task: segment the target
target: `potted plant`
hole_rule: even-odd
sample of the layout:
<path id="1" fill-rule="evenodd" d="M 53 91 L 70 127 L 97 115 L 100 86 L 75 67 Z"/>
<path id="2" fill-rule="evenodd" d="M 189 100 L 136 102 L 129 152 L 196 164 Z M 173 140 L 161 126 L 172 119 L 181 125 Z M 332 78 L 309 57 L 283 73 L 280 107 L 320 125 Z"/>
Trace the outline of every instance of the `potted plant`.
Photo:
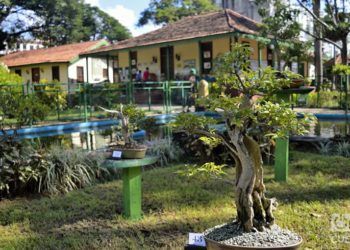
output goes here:
<path id="1" fill-rule="evenodd" d="M 136 105 L 130 104 L 126 105 L 120 104 L 114 110 L 110 110 L 100 107 L 102 109 L 112 115 L 112 117 L 116 117 L 120 121 L 120 125 L 121 137 L 117 138 L 117 142 L 109 144 L 109 150 L 107 154 L 108 157 L 111 157 L 114 151 L 121 151 L 121 158 L 132 159 L 139 159 L 144 158 L 147 150 L 146 146 L 139 143 L 133 139 L 133 134 L 138 127 L 139 123 L 144 119 L 145 115 L 144 111 L 138 109 Z"/>
<path id="2" fill-rule="evenodd" d="M 221 116 L 225 130 L 214 129 L 215 120 L 192 114 L 181 114 L 175 119 L 174 126 L 176 130 L 199 135 L 206 138 L 208 143 L 222 143 L 235 162 L 236 174 L 235 188 L 236 194 L 235 201 L 237 213 L 235 221 L 207 230 L 205 234 L 208 249 L 275 249 L 289 249 L 301 245 L 301 237 L 287 230 L 279 228 L 275 223 L 273 212 L 277 205 L 276 199 L 266 197 L 263 175 L 262 157 L 260 147 L 261 141 L 257 139 L 263 137 L 269 141 L 277 137 L 286 137 L 289 133 L 304 134 L 308 125 L 315 120 L 312 116 L 304 114 L 304 118 L 298 119 L 297 113 L 290 109 L 290 105 L 282 102 L 275 97 L 275 92 L 290 84 L 291 80 L 288 76 L 293 74 L 284 71 L 285 78 L 277 77 L 276 71 L 269 67 L 255 71 L 249 67 L 251 51 L 243 45 L 237 44 L 232 46 L 232 51 L 220 56 L 215 63 L 214 71 L 217 81 L 218 87 L 224 89 L 230 88 L 239 90 L 240 95 L 223 94 L 223 91 L 216 91 L 203 101 L 210 110 L 218 112 Z M 199 168 L 214 173 L 221 173 L 222 165 L 214 167 L 215 163 L 207 163 Z"/>

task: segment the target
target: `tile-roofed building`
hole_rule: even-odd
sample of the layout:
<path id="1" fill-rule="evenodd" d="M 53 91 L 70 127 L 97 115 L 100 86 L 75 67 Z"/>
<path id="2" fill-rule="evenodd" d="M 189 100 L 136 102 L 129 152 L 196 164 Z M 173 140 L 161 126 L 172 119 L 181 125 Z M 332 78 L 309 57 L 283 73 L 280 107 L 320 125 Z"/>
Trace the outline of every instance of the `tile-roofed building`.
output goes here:
<path id="1" fill-rule="evenodd" d="M 176 22 L 167 25 L 154 31 L 107 46 L 91 51 L 93 53 L 114 50 L 118 50 L 143 46 L 186 40 L 190 39 L 237 32 L 248 34 L 257 34 L 259 30 L 259 23 L 232 10 L 228 9 L 200 15 L 186 17 Z M 81 54 L 89 54 L 89 52 Z"/>
<path id="2" fill-rule="evenodd" d="M 64 45 L 29 51 L 16 52 L 4 56 L 0 58 L 0 62 L 4 63 L 12 71 L 22 76 L 24 82 L 34 83 L 37 82 L 46 81 L 50 82 L 55 81 L 66 83 L 84 82 L 88 81 L 93 83 L 96 82 L 102 82 L 108 78 L 108 74 L 113 74 L 109 69 L 109 65 L 113 63 L 113 61 L 99 58 L 80 58 L 78 54 L 90 51 L 109 44 L 106 40 L 98 40 L 96 41 L 91 41 Z M 89 63 L 89 69 L 87 70 L 88 61 Z"/>
<path id="3" fill-rule="evenodd" d="M 251 67 L 254 68 L 269 66 L 273 66 L 273 54 L 272 47 L 261 45 L 260 47 L 258 40 L 260 25 L 261 24 L 230 9 L 226 9 L 218 11 L 187 17 L 156 30 L 133 38 L 122 41 L 87 52 L 81 54 L 80 57 L 88 57 L 113 58 L 114 62 L 113 67 L 113 79 L 109 80 L 114 82 L 125 81 L 135 81 L 139 71 L 144 72 L 149 70 L 148 78 L 142 80 L 147 81 L 180 80 L 187 80 L 191 69 L 195 69 L 199 76 L 207 76 L 212 73 L 213 65 L 215 58 L 224 53 L 230 51 L 232 43 L 246 43 L 251 49 Z M 292 67 L 304 74 L 308 71 L 303 71 L 297 67 Z"/>
<path id="4" fill-rule="evenodd" d="M 126 81 L 135 80 L 137 71 L 144 71 L 148 68 L 151 76 L 148 80 L 154 81 L 159 80 L 182 80 L 187 79 L 191 68 L 195 68 L 200 75 L 205 75 L 210 74 L 214 60 L 218 55 L 229 51 L 233 42 L 247 43 L 252 49 L 252 66 L 257 68 L 259 63 L 267 65 L 272 63 L 271 51 L 267 48 L 261 48 L 255 38 L 259 33 L 259 23 L 230 9 L 226 9 L 218 11 L 187 17 L 156 30 L 145 34 L 81 54 L 81 57 L 91 56 L 96 57 L 114 58 L 115 63 L 113 66 L 113 81 Z M 260 50 L 261 61 L 258 60 Z"/>
<path id="5" fill-rule="evenodd" d="M 34 50 L 26 51 L 15 52 L 4 56 L 0 60 L 4 63 L 9 67 L 13 67 L 20 66 L 38 64 L 47 63 L 70 62 L 78 57 L 80 53 L 87 52 L 97 48 L 101 45 L 102 39 L 97 41 L 92 41 L 70 44 L 53 47 L 46 48 Z"/>

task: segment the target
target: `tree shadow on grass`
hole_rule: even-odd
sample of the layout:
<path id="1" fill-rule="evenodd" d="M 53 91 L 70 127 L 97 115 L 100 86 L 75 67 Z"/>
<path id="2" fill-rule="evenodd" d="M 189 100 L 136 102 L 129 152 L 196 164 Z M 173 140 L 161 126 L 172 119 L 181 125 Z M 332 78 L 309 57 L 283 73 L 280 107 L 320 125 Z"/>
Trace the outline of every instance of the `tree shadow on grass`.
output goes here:
<path id="1" fill-rule="evenodd" d="M 54 246 L 59 249 L 69 248 L 96 249 L 106 248 L 111 249 L 182 249 L 186 243 L 189 232 L 201 232 L 213 226 L 227 222 L 227 216 L 224 214 L 212 214 L 204 216 L 206 218 L 190 218 L 185 216 L 179 220 L 175 218 L 163 218 L 155 222 L 147 220 L 148 219 L 135 222 L 128 222 L 117 219 L 112 220 L 102 219 L 79 221 L 57 227 L 45 232 L 41 232 L 36 235 L 36 240 L 32 243 L 31 247 L 38 248 L 42 248 L 42 246 Z M 23 244 L 30 244 L 28 241 Z"/>
<path id="2" fill-rule="evenodd" d="M 29 200 L 23 199 L 18 199 L 0 204 L 0 224 L 4 226 L 9 226 L 15 223 L 21 223 L 27 220 L 30 220 L 30 229 L 37 234 L 47 234 L 58 228 L 63 228 L 67 225 L 74 225 L 80 222 L 89 224 L 95 221 L 107 221 L 112 220 L 119 216 L 122 212 L 122 181 L 115 181 L 107 183 L 100 184 L 71 192 L 65 195 L 48 198 L 34 199 Z M 212 180 L 204 182 L 197 180 L 189 180 L 185 177 L 172 177 L 173 173 L 162 175 L 164 182 L 155 183 L 152 174 L 146 176 L 143 181 L 143 193 L 142 202 L 143 210 L 147 216 L 151 213 L 162 214 L 164 209 L 169 207 L 176 210 L 189 206 L 205 207 L 225 197 L 229 199 L 228 192 L 233 193 L 233 189 L 222 181 Z M 222 195 L 216 195 L 213 189 L 217 188 L 222 185 L 221 191 L 216 191 Z"/>

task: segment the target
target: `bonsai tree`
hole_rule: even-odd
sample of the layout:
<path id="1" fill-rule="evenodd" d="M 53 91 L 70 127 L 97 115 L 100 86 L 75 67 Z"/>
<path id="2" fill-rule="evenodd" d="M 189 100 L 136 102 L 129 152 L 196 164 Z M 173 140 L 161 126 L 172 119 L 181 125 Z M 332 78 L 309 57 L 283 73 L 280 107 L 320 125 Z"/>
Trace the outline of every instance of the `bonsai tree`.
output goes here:
<path id="1" fill-rule="evenodd" d="M 138 109 L 136 105 L 130 104 L 126 105 L 120 104 L 116 106 L 115 110 L 109 110 L 102 107 L 100 107 L 100 108 L 109 113 L 114 117 L 120 120 L 120 126 L 122 138 L 124 145 L 125 148 L 135 148 L 138 144 L 133 140 L 132 135 L 134 132 L 138 127 L 140 123 L 145 116 L 145 112 L 139 109 Z"/>
<path id="2" fill-rule="evenodd" d="M 237 222 L 246 232 L 261 231 L 271 226 L 275 220 L 272 212 L 276 206 L 275 198 L 270 199 L 265 196 L 265 187 L 263 177 L 262 157 L 258 138 L 263 135 L 270 140 L 277 137 L 283 137 L 291 133 L 302 134 L 306 132 L 307 125 L 313 121 L 313 117 L 305 115 L 302 119 L 298 119 L 296 112 L 292 111 L 288 103 L 284 103 L 275 97 L 277 92 L 284 86 L 289 86 L 294 73 L 288 72 L 282 72 L 286 77 L 280 78 L 278 72 L 269 67 L 256 71 L 250 68 L 250 60 L 251 50 L 246 46 L 238 44 L 232 46 L 232 51 L 220 56 L 215 63 L 214 72 L 217 80 L 216 88 L 209 97 L 200 101 L 202 105 L 206 105 L 209 110 L 218 112 L 221 116 L 225 129 L 223 133 L 211 126 L 217 122 L 213 119 L 191 114 L 180 114 L 174 123 L 175 128 L 180 131 L 184 131 L 190 134 L 202 135 L 210 143 L 221 142 L 226 148 L 235 161 L 236 173 L 236 194 Z M 206 166 L 208 171 L 221 173 L 220 169 L 213 167 L 213 163 L 201 166 L 201 172 Z"/>

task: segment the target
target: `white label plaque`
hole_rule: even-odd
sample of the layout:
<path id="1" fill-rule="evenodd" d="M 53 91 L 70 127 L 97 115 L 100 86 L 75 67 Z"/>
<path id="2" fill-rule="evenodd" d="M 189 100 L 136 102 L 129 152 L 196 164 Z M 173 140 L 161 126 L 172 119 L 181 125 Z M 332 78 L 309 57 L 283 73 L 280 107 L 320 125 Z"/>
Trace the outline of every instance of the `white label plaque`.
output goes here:
<path id="1" fill-rule="evenodd" d="M 205 236 L 201 233 L 189 233 L 189 245 L 201 246 L 205 247 L 206 245 L 204 237 Z"/>
<path id="2" fill-rule="evenodd" d="M 112 158 L 121 158 L 122 152 L 120 151 L 113 151 Z"/>

